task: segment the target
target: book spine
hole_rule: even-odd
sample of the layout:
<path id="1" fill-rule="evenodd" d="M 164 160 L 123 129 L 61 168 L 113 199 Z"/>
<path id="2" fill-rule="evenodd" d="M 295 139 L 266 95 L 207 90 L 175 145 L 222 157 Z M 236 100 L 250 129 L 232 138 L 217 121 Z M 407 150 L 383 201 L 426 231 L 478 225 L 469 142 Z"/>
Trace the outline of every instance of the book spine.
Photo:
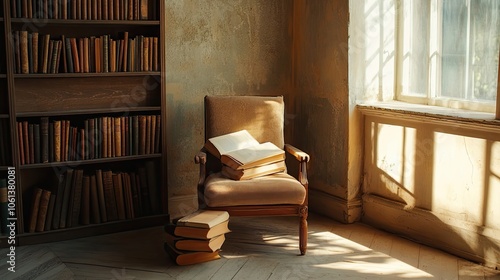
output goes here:
<path id="1" fill-rule="evenodd" d="M 98 195 L 99 203 L 100 218 L 102 222 L 106 222 L 108 221 L 106 203 L 104 191 L 103 176 L 102 170 L 98 169 L 95 174 L 96 178 L 96 182 Z"/>
<path id="2" fill-rule="evenodd" d="M 45 163 L 49 162 L 49 121 L 48 117 L 41 117 L 40 125 L 41 135 L 41 163 Z"/>
<path id="3" fill-rule="evenodd" d="M 80 224 L 85 225 L 91 224 L 90 223 L 90 177 L 86 175 L 83 177 L 82 190 L 81 199 L 80 220 Z"/>
<path id="4" fill-rule="evenodd" d="M 40 134 L 40 125 L 38 124 L 33 124 L 34 146 L 34 163 L 40 163 L 41 161 L 41 154 L 40 149 L 41 145 Z"/>
<path id="5" fill-rule="evenodd" d="M 21 73 L 24 74 L 28 74 L 29 72 L 29 66 L 28 47 L 28 32 L 26 31 L 20 31 L 20 39 L 21 59 Z"/>
<path id="6" fill-rule="evenodd" d="M 108 221 L 111 221 L 118 220 L 118 209 L 117 209 L 115 193 L 113 183 L 113 175 L 111 171 L 105 171 L 104 173 L 103 171 L 104 187 L 104 192 L 106 204 L 106 210 Z"/>
<path id="7" fill-rule="evenodd" d="M 74 170 L 72 169 L 68 169 L 65 176 L 64 181 L 64 188 L 62 202 L 60 213 L 60 219 L 59 228 L 66 228 L 66 225 L 68 216 L 69 204 L 71 200 L 71 194 L 72 190 L 71 190 L 73 182 L 73 176 Z"/>
<path id="8" fill-rule="evenodd" d="M 21 154 L 19 156 L 20 160 L 20 164 L 23 165 L 25 164 L 25 151 L 24 142 L 23 129 L 23 125 L 21 121 L 17 122 L 18 138 L 19 153 Z"/>
<path id="9" fill-rule="evenodd" d="M 37 187 L 34 191 L 32 202 L 31 207 L 32 205 L 30 219 L 28 231 L 30 233 L 34 233 L 36 229 L 38 217 L 40 202 L 43 190 Z"/>
<path id="10" fill-rule="evenodd" d="M 54 213 L 55 206 L 56 196 L 55 194 L 51 194 L 50 197 L 47 212 L 44 231 L 50 231 L 52 228 L 52 224 Z"/>
<path id="11" fill-rule="evenodd" d="M 121 173 L 117 173 L 112 175 L 113 181 L 113 185 L 114 189 L 117 208 L 118 218 L 120 220 L 125 220 L 126 218 L 125 205 L 124 201 L 123 186 L 122 177 Z"/>

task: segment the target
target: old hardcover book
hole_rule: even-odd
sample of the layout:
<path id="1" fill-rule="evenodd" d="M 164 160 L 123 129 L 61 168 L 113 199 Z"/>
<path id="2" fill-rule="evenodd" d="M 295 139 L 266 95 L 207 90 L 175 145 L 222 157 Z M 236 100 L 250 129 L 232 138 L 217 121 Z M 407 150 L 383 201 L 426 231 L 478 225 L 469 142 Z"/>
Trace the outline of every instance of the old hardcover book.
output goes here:
<path id="1" fill-rule="evenodd" d="M 24 74 L 28 74 L 29 72 L 29 67 L 28 42 L 28 31 L 20 31 L 20 37 L 21 65 L 21 73 Z"/>
<path id="2" fill-rule="evenodd" d="M 128 32 L 124 32 L 123 35 L 123 57 L 122 68 L 121 70 L 125 72 L 127 71 L 128 57 L 128 37 L 129 33 Z M 129 0 L 130 2 L 133 0 Z"/>
<path id="3" fill-rule="evenodd" d="M 41 161 L 41 155 L 40 146 L 41 148 L 40 125 L 38 124 L 33 124 L 34 146 L 34 162 L 32 163 L 40 163 Z"/>
<path id="4" fill-rule="evenodd" d="M 52 193 L 50 196 L 47 212 L 46 218 L 44 231 L 48 231 L 52 229 L 52 224 L 55 207 L 56 195 Z"/>
<path id="5" fill-rule="evenodd" d="M 90 178 L 88 175 L 84 175 L 86 176 L 83 176 L 82 187 L 81 197 L 80 218 L 80 224 L 85 225 L 91 224 L 90 223 Z"/>
<path id="6" fill-rule="evenodd" d="M 221 162 L 226 165 L 233 169 L 237 170 L 241 170 L 260 166 L 285 160 L 285 151 L 279 148 L 271 142 L 267 142 L 258 145 L 241 149 L 228 152 L 221 155 Z"/>
<path id="7" fill-rule="evenodd" d="M 41 163 L 45 163 L 49 162 L 49 121 L 48 117 L 41 117 L 40 123 L 41 137 Z"/>
<path id="8" fill-rule="evenodd" d="M 132 197 L 134 212 L 134 217 L 138 217 L 142 216 L 142 210 L 140 194 L 140 189 L 138 188 L 137 179 L 135 172 L 131 172 L 130 175 L 130 179 L 131 187 Z"/>
<path id="9" fill-rule="evenodd" d="M 65 59 L 66 69 L 68 73 L 74 73 L 73 60 L 71 45 L 70 38 L 64 38 L 65 42 L 65 51 L 64 53 L 66 57 Z"/>
<path id="10" fill-rule="evenodd" d="M 143 155 L 146 154 L 146 132 L 147 130 L 146 117 L 145 115 L 141 115 L 140 117 L 139 115 L 139 155 Z"/>
<path id="11" fill-rule="evenodd" d="M 128 117 L 120 117 L 121 121 L 120 119 L 121 131 L 120 129 L 121 135 L 121 154 L 122 156 L 126 156 L 127 154 L 126 144 L 127 134 L 127 121 Z"/>
<path id="12" fill-rule="evenodd" d="M 100 219 L 103 223 L 108 221 L 106 208 L 106 204 L 104 190 L 103 178 L 103 174 L 101 169 L 97 169 L 95 173 L 98 196 L 99 207 Z"/>
<path id="13" fill-rule="evenodd" d="M 77 38 L 70 38 L 71 54 L 71 55 L 73 59 L 73 67 L 74 73 L 79 73 L 81 72 L 79 56 L 78 45 L 76 39 Z"/>
<path id="14" fill-rule="evenodd" d="M 156 153 L 160 153 L 161 139 L 161 115 L 156 115 L 156 125 L 155 142 L 155 148 L 154 152 Z"/>
<path id="15" fill-rule="evenodd" d="M 39 39 L 39 33 L 37 32 L 33 32 L 32 35 L 32 47 L 31 45 L 32 51 L 32 57 L 33 73 L 38 73 L 38 55 L 39 49 L 38 51 Z"/>
<path id="16" fill-rule="evenodd" d="M 50 199 L 51 193 L 51 191 L 47 190 L 43 190 L 40 198 L 38 215 L 36 225 L 35 232 L 40 232 L 44 231 L 45 227 L 45 223 L 47 215 L 48 207 Z"/>
<path id="17" fill-rule="evenodd" d="M 126 214 L 124 196 L 122 177 L 121 173 L 116 173 L 112 175 L 113 181 L 113 185 L 114 189 L 117 208 L 118 219 L 121 220 L 125 220 L 126 218 Z"/>
<path id="18" fill-rule="evenodd" d="M 67 227 L 77 226 L 79 222 L 80 216 L 82 196 L 83 180 L 83 169 L 76 169 L 74 172 L 74 178 L 71 197 L 70 200 L 70 206 L 68 212 Z"/>
<path id="19" fill-rule="evenodd" d="M 54 124 L 55 123 L 51 122 L 49 124 L 49 151 L 48 149 L 49 157 L 49 162 L 54 162 Z"/>
<path id="20" fill-rule="evenodd" d="M 192 213 L 183 217 L 178 220 L 176 225 L 179 226 L 193 227 L 200 228 L 204 228 L 208 229 L 213 227 L 228 220 L 229 220 L 229 213 L 226 211 L 204 210 L 200 210 Z"/>
<path id="21" fill-rule="evenodd" d="M 140 14 L 139 19 L 142 20 L 148 20 L 148 11 L 149 13 L 148 2 L 150 0 L 139 0 L 140 2 Z"/>
<path id="22" fill-rule="evenodd" d="M 220 250 L 225 240 L 225 236 L 224 234 L 214 237 L 210 239 L 202 240 L 204 239 L 193 239 L 178 237 L 167 232 L 166 235 L 166 242 L 173 245 L 176 249 L 184 251 L 212 252 Z"/>
<path id="23" fill-rule="evenodd" d="M 111 221 L 118 220 L 118 211 L 117 207 L 115 194 L 113 184 L 113 176 L 112 171 L 105 171 L 101 174 L 103 174 L 103 181 L 104 191 L 106 206 L 106 210 L 108 221 Z"/>
<path id="24" fill-rule="evenodd" d="M 122 156 L 121 151 L 122 151 L 121 144 L 121 118 L 119 117 L 115 117 L 114 120 L 114 144 L 115 150 L 114 152 L 115 156 Z"/>
<path id="25" fill-rule="evenodd" d="M 235 180 L 246 180 L 251 179 L 262 176 L 283 172 L 286 170 L 286 165 L 284 160 L 277 162 L 259 166 L 245 169 L 234 169 L 228 166 L 224 165 L 222 167 L 221 173 L 226 177 Z"/>
<path id="26" fill-rule="evenodd" d="M 42 43 L 42 51 L 43 53 L 41 59 L 43 60 L 39 63 L 41 66 L 41 73 L 48 73 L 49 59 L 49 52 L 50 40 L 50 34 L 46 34 L 43 36 Z"/>
<path id="27" fill-rule="evenodd" d="M 28 126 L 28 130 L 29 148 L 29 163 L 31 164 L 35 163 L 35 152 L 34 133 L 34 126 L 33 124 L 29 124 Z"/>
<path id="28" fill-rule="evenodd" d="M 157 119 L 155 115 L 152 115 L 151 118 L 151 126 L 150 135 L 151 133 L 150 142 L 150 152 L 151 154 L 155 153 L 155 149 L 156 131 L 157 133 L 156 126 L 156 119 Z"/>
<path id="29" fill-rule="evenodd" d="M 130 174 L 126 173 L 122 173 L 123 190 L 124 194 L 125 209 L 126 213 L 126 218 L 128 219 L 132 219 L 135 217 L 134 212 L 134 207 L 132 197 Z"/>
<path id="30" fill-rule="evenodd" d="M 40 202 L 43 190 L 40 188 L 35 188 L 33 195 L 31 206 L 31 212 L 29 225 L 28 232 L 31 233 L 35 232 L 37 224 Z"/>
<path id="31" fill-rule="evenodd" d="M 174 234 L 181 237 L 199 239 L 210 239 L 216 236 L 223 234 L 229 233 L 230 231 L 228 227 L 229 219 L 225 221 L 220 223 L 210 228 L 201 228 L 186 226 L 182 226 L 176 225 L 174 230 Z"/>
<path id="32" fill-rule="evenodd" d="M 132 116 L 132 133 L 133 137 L 132 146 L 132 155 L 138 155 L 139 153 L 139 117 L 137 116 Z"/>
<path id="33" fill-rule="evenodd" d="M 207 150 L 210 153 L 218 158 L 223 154 L 232 151 L 248 147 L 258 146 L 259 142 L 246 130 L 239 131 L 211 138 L 207 140 L 204 146 Z"/>
<path id="34" fill-rule="evenodd" d="M 284 161 L 285 157 L 285 152 L 270 142 L 267 142 L 254 147 L 250 147 L 242 149 L 229 152 L 221 156 L 221 162 L 225 165 L 232 169 L 237 170 L 243 170 L 252 168 L 259 167 L 270 164 Z M 255 170 L 254 171 L 264 172 L 265 168 L 261 169 Z M 277 165 L 272 167 L 277 169 Z M 270 172 L 272 168 L 269 168 Z"/>
<path id="35" fill-rule="evenodd" d="M 17 123 L 18 138 L 19 146 L 19 152 L 20 164 L 23 165 L 25 164 L 25 152 L 23 127 L 23 123 L 20 121 L 18 122 Z"/>
<path id="36" fill-rule="evenodd" d="M 199 252 L 181 251 L 177 249 L 167 242 L 165 241 L 164 248 L 167 253 L 177 265 L 190 265 L 220 259 L 219 251 L 211 252 Z"/>
<path id="37" fill-rule="evenodd" d="M 15 56 L 15 62 L 16 64 L 15 73 L 20 74 L 18 73 L 22 73 L 21 53 L 20 44 L 20 31 L 15 31 L 14 34 L 14 38 Z"/>
<path id="38" fill-rule="evenodd" d="M 56 192 L 56 197 L 54 207 L 52 222 L 51 228 L 54 229 L 58 229 L 60 225 L 61 211 L 63 203 L 64 194 L 65 186 L 66 183 L 65 178 L 68 177 L 61 174 L 58 177 L 58 186 Z"/>
<path id="39" fill-rule="evenodd" d="M 60 162 L 61 160 L 61 121 L 59 120 L 55 120 L 54 123 L 54 161 L 56 162 Z"/>
<path id="40" fill-rule="evenodd" d="M 63 203 L 62 201 L 60 220 L 59 228 L 66 228 L 67 223 L 68 219 L 71 215 L 71 213 L 69 213 L 69 206 L 71 202 L 71 198 L 74 176 L 74 170 L 72 169 L 68 169 L 66 173 L 65 180 L 65 185 L 63 195 Z"/>
<path id="41" fill-rule="evenodd" d="M 25 158 L 25 162 L 26 164 L 30 164 L 31 163 L 30 160 L 31 156 L 30 155 L 30 149 L 29 130 L 29 126 L 28 121 L 23 121 L 23 135 L 24 139 L 23 140 L 24 144 Z"/>

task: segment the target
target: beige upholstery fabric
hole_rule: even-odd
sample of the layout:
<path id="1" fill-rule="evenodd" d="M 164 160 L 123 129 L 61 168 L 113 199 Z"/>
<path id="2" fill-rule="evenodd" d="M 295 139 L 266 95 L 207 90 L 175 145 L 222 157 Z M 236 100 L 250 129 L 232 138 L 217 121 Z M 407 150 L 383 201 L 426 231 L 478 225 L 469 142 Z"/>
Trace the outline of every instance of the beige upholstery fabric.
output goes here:
<path id="1" fill-rule="evenodd" d="M 284 104 L 282 96 L 275 97 L 259 96 L 205 96 L 205 117 L 206 125 L 205 127 L 206 139 L 225 134 L 245 129 L 255 138 L 261 143 L 269 141 L 281 148 L 284 148 Z"/>
<path id="2" fill-rule="evenodd" d="M 288 204 L 293 204 L 298 205 L 303 203 L 306 195 L 305 188 L 293 177 L 285 173 L 279 173 L 267 176 L 260 177 L 249 180 L 236 181 L 228 179 L 219 173 L 215 173 L 206 178 L 205 184 L 205 201 L 209 207 L 252 205 L 265 205 Z"/>

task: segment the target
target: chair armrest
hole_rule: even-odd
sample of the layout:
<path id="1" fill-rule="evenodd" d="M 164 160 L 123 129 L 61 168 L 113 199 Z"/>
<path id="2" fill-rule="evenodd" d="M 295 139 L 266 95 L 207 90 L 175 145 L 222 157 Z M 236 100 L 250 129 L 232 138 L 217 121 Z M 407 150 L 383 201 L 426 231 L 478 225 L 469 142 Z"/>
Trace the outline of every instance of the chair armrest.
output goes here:
<path id="1" fill-rule="evenodd" d="M 310 158 L 308 154 L 293 146 L 289 144 L 285 144 L 285 150 L 293 156 L 299 161 L 303 161 L 308 162 Z"/>
<path id="2" fill-rule="evenodd" d="M 206 169 L 207 155 L 202 148 L 194 157 L 194 162 L 199 165 L 199 177 L 197 185 L 197 192 L 199 207 L 200 208 L 204 207 L 204 185 L 206 174 Z"/>
<path id="3" fill-rule="evenodd" d="M 195 156 L 194 160 L 196 164 L 206 164 L 206 160 L 207 156 L 205 152 L 203 151 L 199 151 L 197 155 Z"/>
<path id="4" fill-rule="evenodd" d="M 306 191 L 308 188 L 307 168 L 307 164 L 310 159 L 309 155 L 308 154 L 293 146 L 289 144 L 285 144 L 285 150 L 293 156 L 299 161 L 299 167 L 298 174 L 297 178 L 302 185 L 306 188 Z"/>

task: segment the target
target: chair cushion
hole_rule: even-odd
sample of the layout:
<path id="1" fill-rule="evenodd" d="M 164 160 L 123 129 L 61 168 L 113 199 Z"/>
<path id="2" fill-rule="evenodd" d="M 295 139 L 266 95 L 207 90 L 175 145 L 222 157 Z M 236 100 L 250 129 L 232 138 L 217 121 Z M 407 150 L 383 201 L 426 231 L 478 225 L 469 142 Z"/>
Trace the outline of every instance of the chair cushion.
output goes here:
<path id="1" fill-rule="evenodd" d="M 304 202 L 306 194 L 305 188 L 291 175 L 284 173 L 278 173 L 249 180 L 243 180 L 239 181 L 226 178 L 220 173 L 215 173 L 206 178 L 205 184 L 205 192 L 204 190 L 205 201 L 209 207 L 231 206 L 252 205 L 265 205 L 288 204 L 300 205 Z"/>

